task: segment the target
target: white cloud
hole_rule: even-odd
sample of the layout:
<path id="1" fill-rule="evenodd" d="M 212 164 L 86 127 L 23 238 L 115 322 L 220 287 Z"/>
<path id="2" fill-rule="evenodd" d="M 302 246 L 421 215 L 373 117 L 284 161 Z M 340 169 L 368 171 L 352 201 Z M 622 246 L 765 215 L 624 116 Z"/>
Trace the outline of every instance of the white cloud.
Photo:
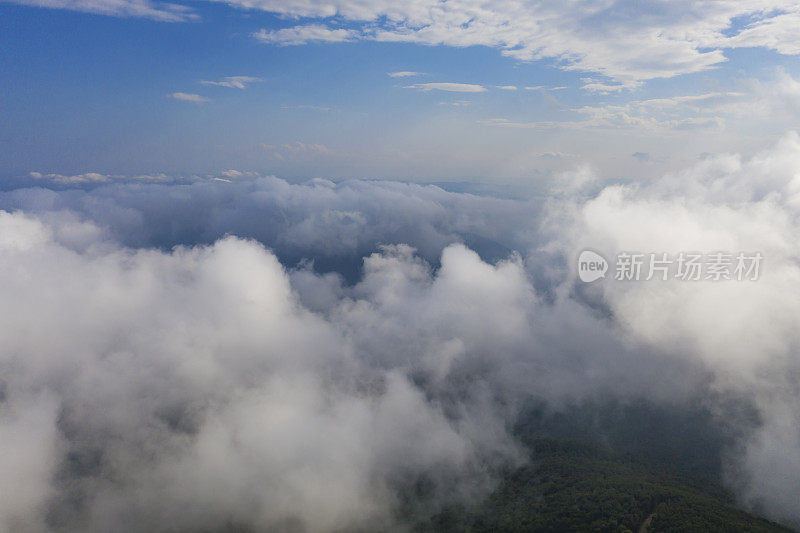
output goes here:
<path id="1" fill-rule="evenodd" d="M 506 85 L 504 86 L 496 86 L 497 90 L 498 89 L 509 91 L 516 91 L 518 88 L 516 86 L 510 85 Z"/>
<path id="2" fill-rule="evenodd" d="M 292 279 L 271 252 L 255 242 L 229 237 L 208 246 L 161 252 L 153 249 L 125 250 L 106 242 L 79 252 L 58 237 L 68 219 L 48 223 L 25 214 L 0 212 L 0 290 L 8 296 L 27 296 L 14 307 L 0 310 L 1 365 L 4 384 L 0 415 L 1 522 L 22 530 L 48 531 L 44 518 L 56 516 L 64 529 L 89 531 L 192 530 L 225 528 L 232 522 L 265 531 L 287 522 L 310 533 L 353 528 L 395 530 L 399 496 L 423 477 L 430 492 L 426 505 L 484 495 L 497 468 L 521 459 L 481 381 L 460 390 L 457 416 L 446 412 L 448 375 L 480 351 L 487 339 L 501 339 L 522 322 L 521 314 L 531 299 L 519 260 L 490 266 L 461 246 L 446 250 L 441 271 L 435 278 L 408 246 L 391 246 L 364 259 L 366 276 L 346 300 L 336 300 L 329 318 L 310 312 L 297 300 L 303 277 Z M 400 324 L 415 324 L 417 315 L 425 318 L 408 353 L 418 360 L 412 364 L 392 340 Z M 410 378 L 422 372 L 436 382 L 433 399 Z M 235 184 L 217 182 L 213 186 L 231 190 Z M 480 300 L 482 305 L 465 308 L 463 304 Z M 458 337 L 441 336 L 439 327 Z"/>
<path id="3" fill-rule="evenodd" d="M 414 77 L 423 75 L 423 73 L 411 71 L 398 71 L 394 72 L 390 72 L 386 74 L 390 77 L 396 78 L 409 77 Z"/>
<path id="4" fill-rule="evenodd" d="M 218 81 L 213 81 L 201 80 L 200 84 L 219 86 L 231 88 L 245 89 L 249 84 L 263 81 L 261 78 L 249 76 L 233 76 L 231 77 L 226 77 Z"/>
<path id="5" fill-rule="evenodd" d="M 317 105 L 309 104 L 299 104 L 295 105 L 283 105 L 281 109 L 293 109 L 308 110 L 317 111 L 328 112 L 333 110 L 333 108 L 326 106 Z"/>
<path id="6" fill-rule="evenodd" d="M 262 43 L 275 44 L 283 46 L 296 45 L 302 45 L 317 42 L 340 43 L 354 40 L 358 35 L 356 31 L 344 29 L 332 29 L 320 24 L 311 24 L 307 25 L 299 26 L 277 30 L 270 30 L 262 29 L 252 35 Z"/>
<path id="7" fill-rule="evenodd" d="M 177 100 L 199 104 L 205 103 L 209 101 L 209 99 L 200 95 L 191 93 L 176 92 L 166 95 L 169 97 Z"/>
<path id="8" fill-rule="evenodd" d="M 424 91 L 428 91 L 435 90 L 449 92 L 456 92 L 473 93 L 486 92 L 487 90 L 484 86 L 475 84 L 454 83 L 444 82 L 435 82 L 431 83 L 423 83 L 406 86 L 403 88 L 416 89 Z"/>
<path id="9" fill-rule="evenodd" d="M 156 3 L 145 0 L 3 0 L 24 5 L 56 9 L 64 9 L 120 17 L 140 17 L 169 22 L 178 22 L 198 20 L 199 18 L 190 7 L 172 3 Z"/>
<path id="10" fill-rule="evenodd" d="M 782 7 L 791 12 L 781 13 L 771 17 L 754 22 L 735 35 L 718 41 L 718 46 L 735 48 L 744 47 L 762 47 L 774 50 L 782 54 L 791 55 L 800 55 L 800 13 L 796 4 L 788 4 Z"/>
<path id="11" fill-rule="evenodd" d="M 252 178 L 258 177 L 257 173 L 250 171 L 241 171 L 233 169 L 220 172 L 220 175 L 227 179 L 227 181 L 239 179 Z"/>
<path id="12" fill-rule="evenodd" d="M 561 90 L 569 88 L 566 86 L 547 87 L 547 86 L 538 85 L 536 86 L 527 86 L 526 85 L 525 90 Z"/>
<path id="13" fill-rule="evenodd" d="M 506 118 L 497 117 L 480 120 L 477 122 L 484 125 L 516 128 L 534 128 L 546 125 L 552 125 L 552 122 L 519 122 L 511 121 Z"/>
<path id="14" fill-rule="evenodd" d="M 621 84 L 623 83 L 612 84 L 594 81 L 589 79 L 584 79 L 583 82 L 582 89 L 602 94 L 606 94 L 614 92 L 620 92 L 631 87 L 631 84 Z"/>
<path id="15" fill-rule="evenodd" d="M 171 181 L 172 178 L 163 173 L 128 176 L 117 174 L 104 174 L 93 172 L 88 172 L 80 174 L 66 175 L 53 173 L 45 174 L 35 172 L 29 172 L 29 177 L 35 180 L 46 180 L 56 183 L 68 185 L 73 184 L 97 184 L 108 183 L 112 181 L 132 180 L 146 182 L 162 182 Z"/>
<path id="16" fill-rule="evenodd" d="M 164 173 L 156 173 L 154 174 L 147 174 L 133 175 L 130 179 L 138 181 L 151 182 L 165 182 L 174 180 L 172 177 Z M 121 178 L 124 176 L 120 176 Z"/>
<path id="17" fill-rule="evenodd" d="M 92 183 L 102 183 L 120 176 L 113 176 L 92 172 L 74 175 L 50 174 L 43 174 L 39 172 L 30 172 L 29 176 L 34 179 L 39 180 L 43 179 L 63 184 Z"/>
<path id="18" fill-rule="evenodd" d="M 800 53 L 798 33 L 800 6 L 787 0 L 725 0 L 711 3 L 682 0 L 631 5 L 630 0 L 611 0 L 601 3 L 585 0 L 569 3 L 546 0 L 536 1 L 491 0 L 487 2 L 464 0 L 443 3 L 432 0 L 416 0 L 402 5 L 384 0 L 366 3 L 353 0 L 326 2 L 299 0 L 225 0 L 232 5 L 261 9 L 287 16 L 324 19 L 336 15 L 345 20 L 363 23 L 359 30 L 330 29 L 323 26 L 299 26 L 297 32 L 304 33 L 310 27 L 323 34 L 332 33 L 334 41 L 357 39 L 455 46 L 483 45 L 501 49 L 503 54 L 523 60 L 556 59 L 564 69 L 599 73 L 615 83 L 596 81 L 587 88 L 605 91 L 634 87 L 646 80 L 703 71 L 725 61 L 723 50 L 730 47 L 751 46 L 767 47 L 786 54 Z M 282 36 L 270 34 L 269 42 L 297 44 L 313 40 L 292 35 L 288 29 Z M 749 27 L 734 36 L 726 36 L 734 21 L 744 17 L 756 19 Z"/>
<path id="19" fill-rule="evenodd" d="M 577 154 L 562 152 L 543 152 L 537 155 L 542 158 L 551 159 L 558 159 L 575 158 L 579 156 Z"/>
<path id="20" fill-rule="evenodd" d="M 680 0 L 631 5 L 630 0 L 610 0 L 600 3 L 584 0 L 567 4 L 553 0 L 504 0 L 439 2 L 435 0 L 415 0 L 401 5 L 385 0 L 365 3 L 357 0 L 216 0 L 245 9 L 259 9 L 290 18 L 304 18 L 318 21 L 278 30 L 260 30 L 253 35 L 262 42 L 281 45 L 297 45 L 318 42 L 345 42 L 360 39 L 461 47 L 479 45 L 497 48 L 505 55 L 523 60 L 554 59 L 562 69 L 595 73 L 605 77 L 586 84 L 586 89 L 606 92 L 632 88 L 647 80 L 703 71 L 725 62 L 724 49 L 758 46 L 791 55 L 800 54 L 800 5 L 790 0 L 722 0 L 715 2 Z M 170 3 L 158 4 L 143 0 L 14 0 L 24 4 L 121 16 L 145 17 L 169 21 L 184 21 L 198 18 L 189 7 Z M 358 27 L 338 28 L 324 25 L 323 21 L 335 16 Z M 738 30 L 734 24 L 746 18 L 750 23 Z"/>
<path id="21" fill-rule="evenodd" d="M 534 398 L 557 412 L 568 401 L 590 401 L 604 393 L 631 403 L 647 400 L 673 405 L 698 393 L 716 418 L 732 398 L 757 414 L 720 458 L 738 463 L 728 472 L 740 497 L 779 519 L 800 521 L 795 497 L 800 489 L 800 394 L 796 381 L 800 340 L 800 137 L 790 133 L 779 144 L 752 157 L 719 154 L 674 174 L 603 186 L 585 166 L 561 178 L 557 192 L 544 200 L 518 201 L 447 192 L 438 187 L 367 181 L 290 183 L 274 178 L 225 173 L 230 182 L 204 180 L 182 185 L 109 183 L 90 190 L 52 191 L 41 187 L 0 192 L 0 228 L 0 292 L 15 304 L 0 308 L 0 367 L 4 381 L 0 408 L 0 471 L 15 489 L 0 490 L 0 521 L 37 531 L 47 528 L 46 517 L 63 517 L 65 530 L 175 529 L 222 528 L 233 523 L 263 531 L 288 523 L 311 532 L 332 528 L 386 530 L 395 525 L 398 497 L 422 477 L 430 482 L 437 501 L 484 494 L 499 466 L 518 457 L 510 434 L 518 406 Z M 760 251 L 765 258 L 758 282 L 601 282 L 587 287 L 576 280 L 573 260 L 584 247 L 612 256 L 619 251 Z M 341 273 L 317 274 L 308 265 L 287 271 L 277 258 L 291 256 L 293 265 L 302 258 L 352 259 L 364 269 L 353 283 L 344 282 Z M 716 92 L 659 101 L 643 100 L 637 106 L 669 110 L 715 102 Z M 458 242 L 472 236 L 482 252 L 501 250 L 490 263 Z M 796 87 L 784 78 L 774 88 L 792 94 Z M 315 145 L 296 144 L 286 150 L 317 152 Z M 536 157 L 569 157 L 569 153 L 534 153 Z"/>
<path id="22" fill-rule="evenodd" d="M 714 92 L 630 101 L 623 104 L 580 107 L 560 110 L 565 118 L 542 121 L 526 122 L 499 117 L 481 120 L 481 124 L 493 126 L 528 129 L 560 128 L 577 129 L 593 129 L 597 128 L 618 130 L 633 129 L 656 131 L 671 131 L 695 129 L 724 129 L 728 120 L 738 119 L 755 112 L 765 116 L 782 114 L 786 117 L 793 105 L 779 95 L 785 95 L 790 101 L 796 85 L 800 84 L 784 72 L 779 71 L 777 79 L 769 83 L 745 83 L 742 91 Z M 781 111 L 766 109 L 767 101 L 773 107 L 781 107 Z"/>
<path id="23" fill-rule="evenodd" d="M 714 376 L 714 388 L 731 391 L 749 391 L 764 421 L 739 443 L 742 447 L 730 458 L 735 485 L 747 502 L 758 505 L 775 519 L 800 521 L 795 495 L 800 489 L 800 439 L 795 422 L 800 414 L 800 392 L 793 381 L 800 364 L 796 355 L 800 340 L 797 321 L 800 316 L 800 266 L 797 261 L 800 202 L 800 137 L 792 132 L 775 146 L 748 159 L 736 155 L 714 156 L 686 170 L 633 184 L 607 187 L 598 195 L 552 212 L 576 214 L 569 254 L 588 247 L 600 248 L 612 257 L 622 249 L 674 253 L 691 250 L 723 250 L 761 252 L 765 260 L 758 282 L 722 284 L 707 282 L 696 285 L 673 281 L 649 283 L 602 283 L 596 287 L 599 296 L 627 332 L 675 357 L 680 353 L 703 360 Z M 551 223 L 563 228 L 565 221 L 556 215 Z"/>

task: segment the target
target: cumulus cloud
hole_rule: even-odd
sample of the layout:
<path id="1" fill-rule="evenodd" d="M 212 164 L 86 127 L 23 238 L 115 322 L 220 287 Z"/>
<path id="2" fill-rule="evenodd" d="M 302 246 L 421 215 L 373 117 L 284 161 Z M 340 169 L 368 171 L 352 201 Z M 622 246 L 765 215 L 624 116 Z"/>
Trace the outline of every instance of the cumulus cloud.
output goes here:
<path id="1" fill-rule="evenodd" d="M 704 402 L 718 418 L 726 415 L 721 397 L 733 396 L 751 404 L 758 414 L 728 451 L 728 480 L 743 501 L 791 524 L 800 520 L 793 497 L 800 489 L 797 371 L 800 270 L 798 263 L 800 137 L 791 133 L 774 147 L 748 159 L 733 155 L 715 155 L 681 172 L 625 184 L 604 184 L 585 168 L 559 178 L 548 198 L 510 200 L 447 192 L 437 187 L 387 182 L 317 180 L 300 184 L 228 170 L 224 179 L 172 184 L 112 182 L 55 191 L 39 187 L 0 192 L 0 293 L 9 303 L 0 316 L 0 472 L 16 489 L 0 498 L 0 523 L 18 529 L 60 528 L 105 531 L 171 527 L 179 531 L 234 527 L 327 530 L 333 528 L 395 529 L 398 509 L 413 506 L 422 514 L 447 501 L 473 499 L 487 493 L 498 470 L 524 460 L 511 429 L 526 401 L 541 401 L 556 411 L 573 402 L 610 397 L 629 402 Z M 764 255 L 762 276 L 754 282 L 617 281 L 611 277 L 588 285 L 576 280 L 576 256 L 587 247 L 613 258 L 618 252 L 757 251 Z M 421 479 L 432 487 L 432 497 L 418 501 L 408 495 Z"/>
<path id="2" fill-rule="evenodd" d="M 510 313 L 525 301 L 514 288 L 524 277 L 520 263 L 491 267 L 463 248 L 451 250 L 443 260 L 443 271 L 435 280 L 408 247 L 388 248 L 366 260 L 364 280 L 321 316 L 303 308 L 288 275 L 272 253 L 253 242 L 226 237 L 209 247 L 175 249 L 169 253 L 94 246 L 76 252 L 52 227 L 26 215 L 1 213 L 3 273 L 30 268 L 28 277 L 8 276 L 0 291 L 11 299 L 31 290 L 33 296 L 13 312 L 7 308 L 2 327 L 4 392 L 0 422 L 4 435 L 4 487 L 15 481 L 15 493 L 0 506 L 3 523 L 34 529 L 47 513 L 61 527 L 101 531 L 172 527 L 185 531 L 224 527 L 229 521 L 263 529 L 296 522 L 309 531 L 327 531 L 333 526 L 392 527 L 392 512 L 405 485 L 425 476 L 443 499 L 472 497 L 489 485 L 492 467 L 518 461 L 518 450 L 506 432 L 496 407 L 480 391 L 486 384 L 476 380 L 474 398 L 448 406 L 445 378 L 472 343 L 486 343 L 475 331 L 465 340 L 442 339 L 426 327 L 404 349 L 410 360 L 387 344 L 401 332 L 399 320 L 415 322 L 414 307 L 442 317 L 456 335 L 464 327 L 454 304 L 461 289 L 487 297 Z M 411 381 L 425 373 L 438 382 L 435 401 Z M 513 327 L 494 316 L 498 337 Z M 433 306 L 450 296 L 456 298 L 437 312 Z M 417 349 L 427 354 L 416 361 Z"/>
<path id="3" fill-rule="evenodd" d="M 661 251 L 674 254 L 682 250 L 753 250 L 765 255 L 764 276 L 754 283 L 717 284 L 645 283 L 605 283 L 597 287 L 603 301 L 629 333 L 649 344 L 684 353 L 703 361 L 715 374 L 715 387 L 747 393 L 756 402 L 765 420 L 754 436 L 743 444 L 745 479 L 742 483 L 748 501 L 759 503 L 775 518 L 798 522 L 797 508 L 783 496 L 800 488 L 800 472 L 796 467 L 798 427 L 788 428 L 789 420 L 798 419 L 798 390 L 791 377 L 798 371 L 797 348 L 800 342 L 794 317 L 800 316 L 797 288 L 800 277 L 794 235 L 798 230 L 800 138 L 791 133 L 774 148 L 746 160 L 736 156 L 715 156 L 686 171 L 641 184 L 606 188 L 597 196 L 579 205 L 572 250 L 598 246 L 613 254 L 621 250 Z"/>

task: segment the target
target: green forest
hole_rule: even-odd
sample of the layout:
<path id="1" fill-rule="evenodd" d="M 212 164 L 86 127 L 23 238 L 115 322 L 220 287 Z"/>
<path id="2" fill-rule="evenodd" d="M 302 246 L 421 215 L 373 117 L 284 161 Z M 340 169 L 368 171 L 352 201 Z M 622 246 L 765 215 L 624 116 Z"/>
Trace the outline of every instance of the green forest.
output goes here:
<path id="1" fill-rule="evenodd" d="M 454 532 L 459 531 L 484 532 L 639 532 L 786 532 L 790 530 L 736 508 L 732 499 L 721 487 L 684 473 L 628 456 L 615 456 L 601 450 L 598 446 L 572 441 L 541 439 L 532 444 L 533 459 L 530 465 L 509 473 L 494 492 L 484 501 L 470 508 L 453 506 L 438 514 L 429 522 L 418 526 L 418 531 Z"/>
<path id="2" fill-rule="evenodd" d="M 531 459 L 525 466 L 507 471 L 494 491 L 483 501 L 470 505 L 450 505 L 430 519 L 417 522 L 413 528 L 420 533 L 437 532 L 643 532 L 788 532 L 792 530 L 739 508 L 733 496 L 721 483 L 721 451 L 736 435 L 730 428 L 720 427 L 703 408 L 670 410 L 645 404 L 607 404 L 597 407 L 577 407 L 570 412 L 551 415 L 533 408 L 517 429 L 518 436 L 525 445 Z"/>

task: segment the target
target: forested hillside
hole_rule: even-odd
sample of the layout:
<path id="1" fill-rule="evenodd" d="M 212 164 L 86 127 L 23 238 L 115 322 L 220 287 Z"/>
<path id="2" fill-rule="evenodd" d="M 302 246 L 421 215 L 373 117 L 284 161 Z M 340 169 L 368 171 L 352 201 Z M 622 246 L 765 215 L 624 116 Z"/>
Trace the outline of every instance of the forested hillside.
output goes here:
<path id="1" fill-rule="evenodd" d="M 499 486 L 485 501 L 471 508 L 451 507 L 436 516 L 433 520 L 418 527 L 420 531 L 524 532 L 639 532 L 787 532 L 791 530 L 738 509 L 724 489 L 701 476 L 625 454 L 615 455 L 603 450 L 599 446 L 573 441 L 549 439 L 537 439 L 530 444 L 533 461 L 530 465 L 508 473 Z"/>

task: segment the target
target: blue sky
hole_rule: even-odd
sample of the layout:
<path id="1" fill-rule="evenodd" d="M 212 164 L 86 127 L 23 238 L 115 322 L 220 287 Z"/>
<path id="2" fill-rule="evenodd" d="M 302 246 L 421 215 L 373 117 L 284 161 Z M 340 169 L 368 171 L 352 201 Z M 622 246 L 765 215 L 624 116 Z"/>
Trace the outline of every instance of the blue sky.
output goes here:
<path id="1" fill-rule="evenodd" d="M 287 178 L 389 178 L 427 181 L 464 180 L 530 183 L 586 167 L 607 177 L 635 178 L 684 167 L 713 152 L 753 153 L 795 127 L 800 116 L 800 9 L 793 2 L 575 2 L 571 4 L 496 0 L 449 2 L 416 0 L 399 7 L 389 2 L 289 0 L 194 2 L 178 7 L 141 0 L 23 1 L 47 6 L 0 3 L 0 113 L 0 176 L 9 181 L 35 173 L 68 177 L 91 173 L 106 176 L 219 176 L 231 170 L 272 174 Z"/>

